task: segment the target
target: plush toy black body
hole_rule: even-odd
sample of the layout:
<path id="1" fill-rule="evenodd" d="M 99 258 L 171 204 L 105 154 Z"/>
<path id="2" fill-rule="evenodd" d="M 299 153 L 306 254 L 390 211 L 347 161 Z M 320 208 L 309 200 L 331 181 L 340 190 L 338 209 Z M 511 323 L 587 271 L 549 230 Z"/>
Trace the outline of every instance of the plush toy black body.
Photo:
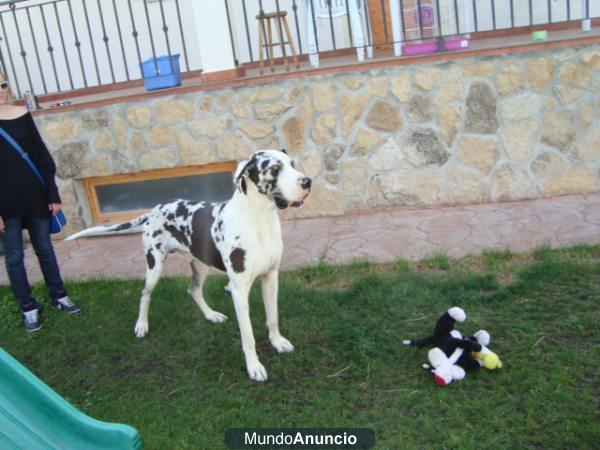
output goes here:
<path id="1" fill-rule="evenodd" d="M 420 347 L 430 346 L 434 347 L 427 354 L 432 367 L 436 383 L 447 386 L 452 380 L 459 380 L 465 378 L 465 372 L 475 370 L 483 364 L 474 357 L 474 353 L 480 353 L 489 342 L 490 338 L 489 334 L 483 330 L 478 331 L 475 335 L 465 338 L 454 328 L 456 322 L 463 322 L 467 319 L 464 310 L 458 307 L 452 307 L 440 317 L 435 326 L 433 334 L 417 340 L 406 340 L 402 342 L 406 345 Z M 423 365 L 427 369 L 431 369 L 430 365 Z"/>

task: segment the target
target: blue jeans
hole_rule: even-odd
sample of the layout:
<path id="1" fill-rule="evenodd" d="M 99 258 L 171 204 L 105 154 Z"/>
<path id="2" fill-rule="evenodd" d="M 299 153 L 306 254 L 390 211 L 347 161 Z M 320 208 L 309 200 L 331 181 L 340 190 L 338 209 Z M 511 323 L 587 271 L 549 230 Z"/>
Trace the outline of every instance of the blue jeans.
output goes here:
<path id="1" fill-rule="evenodd" d="M 48 219 L 29 217 L 25 218 L 12 218 L 4 220 L 5 230 L 2 235 L 4 247 L 6 267 L 13 293 L 25 311 L 36 307 L 37 303 L 31 294 L 31 290 L 24 264 L 24 257 L 22 233 L 23 229 L 27 229 L 41 268 L 51 299 L 55 301 L 67 295 L 60 273 L 50 236 Z"/>

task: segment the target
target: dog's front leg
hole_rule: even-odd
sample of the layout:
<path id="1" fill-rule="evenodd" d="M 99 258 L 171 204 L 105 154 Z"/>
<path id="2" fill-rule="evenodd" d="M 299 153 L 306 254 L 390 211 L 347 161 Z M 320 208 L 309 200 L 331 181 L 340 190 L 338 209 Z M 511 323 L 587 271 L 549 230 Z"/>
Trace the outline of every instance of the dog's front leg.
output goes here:
<path id="1" fill-rule="evenodd" d="M 258 381 L 267 381 L 267 374 L 266 370 L 259 360 L 256 352 L 255 343 L 249 312 L 249 304 L 248 297 L 251 284 L 243 280 L 233 280 L 230 285 L 236 313 L 240 330 L 243 350 L 245 355 L 247 370 L 251 379 Z"/>
<path id="2" fill-rule="evenodd" d="M 278 270 L 272 270 L 263 276 L 261 280 L 262 284 L 262 293 L 265 310 L 267 326 L 269 331 L 269 338 L 271 343 L 276 350 L 281 353 L 286 352 L 292 352 L 295 348 L 289 341 L 280 334 L 278 323 Z"/>

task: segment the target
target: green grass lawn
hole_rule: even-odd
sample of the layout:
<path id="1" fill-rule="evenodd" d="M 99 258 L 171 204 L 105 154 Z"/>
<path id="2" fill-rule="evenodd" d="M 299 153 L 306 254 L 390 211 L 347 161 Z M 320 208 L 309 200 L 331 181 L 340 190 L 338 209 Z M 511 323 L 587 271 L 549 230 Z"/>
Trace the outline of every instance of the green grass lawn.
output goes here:
<path id="1" fill-rule="evenodd" d="M 597 448 L 600 440 L 600 246 L 540 251 L 527 255 L 494 252 L 455 261 L 440 254 L 415 264 L 402 261 L 387 265 L 356 263 L 345 267 L 319 266 L 282 274 L 280 286 L 281 332 L 296 346 L 296 352 L 279 356 L 269 344 L 259 286 L 255 286 L 251 294 L 252 317 L 259 356 L 270 374 L 267 384 L 254 383 L 247 378 L 232 301 L 224 295 L 225 277 L 211 277 L 205 291 L 208 304 L 231 318 L 224 324 L 207 323 L 186 291 L 186 279 L 163 279 L 156 288 L 150 310 L 150 334 L 138 341 L 133 333 L 142 281 L 96 281 L 68 285 L 71 297 L 84 307 L 82 315 L 73 318 L 47 309 L 43 331 L 28 336 L 23 330 L 9 288 L 0 287 L 0 345 L 73 404 L 96 419 L 129 423 L 140 431 L 145 448 L 221 448 L 225 430 L 234 427 L 371 427 L 376 431 L 376 448 Z M 501 370 L 470 373 L 465 380 L 443 388 L 436 385 L 432 376 L 421 368 L 428 350 L 404 347 L 401 340 L 428 334 L 439 316 L 453 304 L 465 308 L 469 319 L 458 327 L 465 335 L 484 327 L 493 335 L 491 347 L 505 363 Z M 45 297 L 42 285 L 34 288 L 41 299 Z"/>

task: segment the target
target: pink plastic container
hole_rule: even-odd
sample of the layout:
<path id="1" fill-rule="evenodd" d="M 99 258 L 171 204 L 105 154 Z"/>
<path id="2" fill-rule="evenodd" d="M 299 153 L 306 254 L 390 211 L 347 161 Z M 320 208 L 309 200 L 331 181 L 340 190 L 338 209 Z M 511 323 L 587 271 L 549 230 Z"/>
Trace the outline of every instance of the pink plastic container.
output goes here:
<path id="1" fill-rule="evenodd" d="M 439 45 L 437 41 L 429 41 L 431 42 L 412 43 L 408 43 L 404 44 L 404 54 L 409 56 L 433 53 L 437 52 L 439 48 Z"/>
<path id="2" fill-rule="evenodd" d="M 465 49 L 470 47 L 470 35 L 468 34 L 466 35 L 453 37 L 444 39 L 444 49 L 447 51 L 453 51 Z"/>

